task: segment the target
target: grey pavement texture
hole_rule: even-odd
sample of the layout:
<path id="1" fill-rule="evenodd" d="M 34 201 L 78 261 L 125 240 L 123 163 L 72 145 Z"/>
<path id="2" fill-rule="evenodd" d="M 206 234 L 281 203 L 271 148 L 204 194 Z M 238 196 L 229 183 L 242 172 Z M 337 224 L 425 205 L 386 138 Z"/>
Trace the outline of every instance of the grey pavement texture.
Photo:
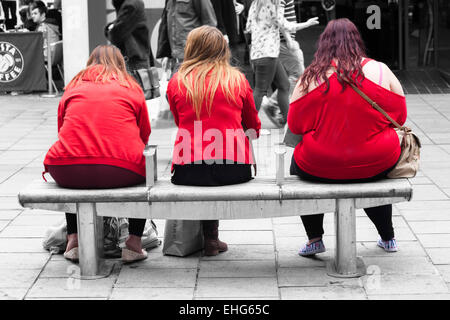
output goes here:
<path id="1" fill-rule="evenodd" d="M 377 231 L 361 210 L 357 211 L 357 249 L 366 266 L 368 274 L 358 279 L 340 279 L 327 276 L 326 263 L 335 255 L 333 214 L 326 214 L 324 223 L 326 252 L 313 259 L 302 258 L 297 255 L 298 249 L 307 239 L 299 216 L 273 219 L 222 221 L 220 227 L 220 238 L 229 243 L 229 251 L 214 257 L 203 257 L 200 253 L 184 258 L 162 256 L 161 247 L 149 251 L 149 259 L 139 263 L 124 265 L 118 260 L 112 260 L 114 267 L 112 274 L 104 279 L 79 281 L 73 276 L 79 272 L 78 266 L 67 261 L 60 255 L 51 255 L 41 247 L 46 228 L 61 222 L 65 218 L 62 213 L 40 210 L 23 209 L 17 202 L 17 193 L 33 180 L 41 178 L 45 153 L 57 138 L 56 118 L 58 98 L 45 99 L 36 95 L 4 96 L 0 97 L 0 299 L 249 299 L 450 299 L 450 95 L 407 95 L 408 123 L 421 138 L 423 143 L 421 169 L 417 177 L 413 178 L 414 196 L 411 202 L 394 205 L 394 224 L 400 251 L 388 254 L 376 247 Z M 158 167 L 161 175 L 168 174 L 171 151 L 171 139 L 176 128 L 160 121 L 153 127 L 150 142 L 158 145 Z M 273 157 L 268 155 L 274 143 L 280 139 L 281 132 L 272 128 L 264 113 L 260 113 L 264 128 L 271 130 L 271 134 L 262 136 L 256 147 L 259 173 L 275 176 Z M 164 220 L 157 220 L 159 235 L 163 239 Z"/>

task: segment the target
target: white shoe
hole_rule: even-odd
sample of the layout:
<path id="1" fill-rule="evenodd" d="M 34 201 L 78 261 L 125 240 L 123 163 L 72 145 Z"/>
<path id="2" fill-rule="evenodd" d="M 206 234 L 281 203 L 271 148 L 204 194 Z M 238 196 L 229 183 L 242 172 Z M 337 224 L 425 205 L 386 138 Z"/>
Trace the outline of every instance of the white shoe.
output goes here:
<path id="1" fill-rule="evenodd" d="M 147 251 L 144 250 L 140 253 L 134 251 L 126 248 L 125 248 L 123 249 L 122 250 L 122 261 L 126 263 L 129 263 L 137 261 L 144 260 L 148 257 Z"/>
<path id="2" fill-rule="evenodd" d="M 79 260 L 79 254 L 78 247 L 75 247 L 70 250 L 66 252 L 64 252 L 63 256 L 68 260 L 75 262 L 78 262 Z"/>

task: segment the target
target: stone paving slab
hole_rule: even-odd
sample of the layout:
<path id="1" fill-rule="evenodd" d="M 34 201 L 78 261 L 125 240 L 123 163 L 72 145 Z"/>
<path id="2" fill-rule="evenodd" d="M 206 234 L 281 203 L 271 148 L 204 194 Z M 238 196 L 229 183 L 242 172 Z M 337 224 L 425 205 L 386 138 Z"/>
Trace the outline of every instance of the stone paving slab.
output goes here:
<path id="1" fill-rule="evenodd" d="M 418 276 L 414 275 L 403 275 L 398 274 L 392 275 L 387 274 L 373 280 L 374 281 L 365 282 L 364 286 L 367 294 L 372 295 L 386 294 L 395 295 L 418 294 L 425 294 L 423 293 L 432 294 L 440 293 L 448 294 L 449 290 L 440 275 L 422 275 Z"/>
<path id="2" fill-rule="evenodd" d="M 92 281 L 94 280 L 80 280 L 73 278 L 42 278 L 38 279 L 26 296 L 28 298 L 102 298 L 108 298 L 110 295 L 112 286 L 116 279 L 115 277 L 110 277 Z"/>
<path id="3" fill-rule="evenodd" d="M 26 288 L 17 289 L 9 288 L 0 288 L 0 300 L 20 300 L 24 299 L 26 294 L 28 291 L 28 289 Z"/>
<path id="4" fill-rule="evenodd" d="M 119 276 L 115 285 L 118 288 L 191 288 L 195 288 L 196 281 L 197 269 L 164 269 L 142 268 L 136 268 L 128 266 L 122 268 Z"/>
<path id="5" fill-rule="evenodd" d="M 114 288 L 111 295 L 110 299 L 113 300 L 191 300 L 194 294 L 194 288 Z"/>
<path id="6" fill-rule="evenodd" d="M 376 266 L 381 274 L 390 274 L 409 275 L 407 274 L 416 275 L 439 275 L 439 273 L 435 266 L 431 263 L 429 258 L 425 257 L 413 257 L 397 256 L 392 254 L 390 255 L 371 257 L 363 257 L 363 260 L 366 266 L 367 267 L 372 266 Z"/>
<path id="7" fill-rule="evenodd" d="M 316 267 L 310 268 L 299 267 L 295 268 L 278 268 L 278 282 L 280 287 L 302 287 L 321 286 L 336 285 L 350 287 L 362 287 L 359 279 L 352 278 L 348 279 L 344 278 L 337 278 L 327 275 L 327 269 L 323 267 Z"/>
<path id="8" fill-rule="evenodd" d="M 203 261 L 225 261 L 248 260 L 273 260 L 275 257 L 274 248 L 274 244 L 264 245 L 257 244 L 255 245 L 233 245 L 228 243 L 228 251 L 221 254 L 217 256 L 205 256 L 200 259 Z"/>
<path id="9" fill-rule="evenodd" d="M 23 239 L 21 238 L 12 240 L 8 238 L 0 238 L 0 253 L 41 253 L 46 252 L 42 247 L 42 241 L 39 239 L 32 239 L 34 238 Z"/>
<path id="10" fill-rule="evenodd" d="M 278 297 L 278 285 L 276 277 L 270 278 L 265 277 L 263 278 L 199 278 L 195 294 L 195 298 L 241 298 L 258 299 L 261 297 Z"/>
<path id="11" fill-rule="evenodd" d="M 448 248 L 426 248 L 426 251 L 430 257 L 433 264 L 437 265 L 450 264 L 450 249 Z"/>
<path id="12" fill-rule="evenodd" d="M 366 294 L 363 288 L 358 287 L 354 288 L 355 287 L 328 286 L 322 287 L 294 287 L 282 288 L 280 289 L 281 299 L 284 300 L 366 300 L 367 298 Z"/>
<path id="13" fill-rule="evenodd" d="M 450 234 L 436 234 L 432 233 L 430 234 L 417 234 L 417 236 L 423 247 L 428 248 L 449 248 L 450 251 Z"/>
<path id="14" fill-rule="evenodd" d="M 255 278 L 253 277 L 260 278 L 267 277 L 272 278 L 276 276 L 276 266 L 274 258 L 273 260 L 262 260 L 230 261 L 222 262 L 224 261 L 201 261 L 199 268 L 200 270 L 198 276 L 200 278 Z"/>
<path id="15" fill-rule="evenodd" d="M 48 226 L 18 226 L 10 225 L 6 227 L 2 230 L 1 225 L 1 221 L 0 224 L 0 231 L 2 231 L 0 234 L 0 238 L 43 238 L 47 229 L 48 229 Z M 15 240 L 10 240 L 13 241 Z"/>
<path id="16" fill-rule="evenodd" d="M 16 270 L 19 269 L 37 269 L 41 270 L 49 259 L 49 253 L 0 253 L 0 270 L 4 271 L 10 269 Z"/>
<path id="17" fill-rule="evenodd" d="M 0 269 L 0 288 L 8 288 L 12 289 L 16 288 L 30 288 L 33 283 L 37 278 L 40 272 L 40 269 Z"/>
<path id="18" fill-rule="evenodd" d="M 220 234 L 222 240 L 229 244 L 244 244 L 248 245 L 255 244 L 273 244 L 273 236 L 272 231 L 222 231 Z"/>

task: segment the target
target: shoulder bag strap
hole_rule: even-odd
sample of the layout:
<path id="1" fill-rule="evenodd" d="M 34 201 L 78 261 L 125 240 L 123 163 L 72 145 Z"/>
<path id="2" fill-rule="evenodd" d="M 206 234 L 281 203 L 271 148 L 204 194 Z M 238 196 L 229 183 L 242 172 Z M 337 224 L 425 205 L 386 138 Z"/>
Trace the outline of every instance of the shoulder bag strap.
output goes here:
<path id="1" fill-rule="evenodd" d="M 363 92 L 357 87 L 352 83 L 345 78 L 343 78 L 353 89 L 375 109 L 381 113 L 397 128 L 401 130 L 406 130 L 406 128 L 405 127 L 400 125 L 385 112 L 378 104 L 371 99 Z"/>

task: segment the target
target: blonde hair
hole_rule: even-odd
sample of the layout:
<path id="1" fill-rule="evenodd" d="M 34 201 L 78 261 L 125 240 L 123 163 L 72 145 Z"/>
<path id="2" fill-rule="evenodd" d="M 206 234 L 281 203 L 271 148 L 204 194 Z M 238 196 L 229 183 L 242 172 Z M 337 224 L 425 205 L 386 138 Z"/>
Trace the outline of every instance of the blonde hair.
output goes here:
<path id="1" fill-rule="evenodd" d="M 203 103 L 206 102 L 206 110 L 210 116 L 215 94 L 219 85 L 226 98 L 229 103 L 237 103 L 236 96 L 236 89 L 240 92 L 243 75 L 238 69 L 230 65 L 231 54 L 227 43 L 223 35 L 217 28 L 205 25 L 194 29 L 188 35 L 184 53 L 184 61 L 180 67 L 178 73 L 178 84 L 180 88 L 181 82 L 187 90 L 187 99 L 192 105 L 198 120 L 200 116 Z M 208 87 L 205 87 L 206 79 L 210 75 Z"/>
<path id="2" fill-rule="evenodd" d="M 80 71 L 69 83 L 64 89 L 67 89 L 75 87 L 82 83 L 84 75 L 86 74 L 91 67 L 98 66 L 102 66 L 103 68 L 96 77 L 95 82 L 104 83 L 109 82 L 113 79 L 117 80 L 121 85 L 130 88 L 140 88 L 140 86 L 132 76 L 128 74 L 123 56 L 118 48 L 112 45 L 100 45 L 93 50 L 87 62 L 86 68 Z"/>

